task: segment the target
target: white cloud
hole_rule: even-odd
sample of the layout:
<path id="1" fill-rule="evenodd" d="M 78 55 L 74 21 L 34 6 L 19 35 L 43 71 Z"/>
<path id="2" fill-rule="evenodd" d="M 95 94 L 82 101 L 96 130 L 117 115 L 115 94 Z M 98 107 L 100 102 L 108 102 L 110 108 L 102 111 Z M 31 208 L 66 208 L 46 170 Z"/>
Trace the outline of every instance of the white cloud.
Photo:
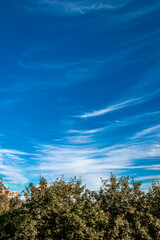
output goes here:
<path id="1" fill-rule="evenodd" d="M 24 156 L 28 155 L 27 153 L 19 151 L 12 149 L 0 149 L 0 174 L 5 176 L 5 178 L 7 181 L 11 181 L 11 183 L 24 184 L 29 181 L 27 177 L 25 177 L 24 170 L 24 166 L 26 159 L 25 161 Z"/>
<path id="2" fill-rule="evenodd" d="M 102 144 L 97 142 L 91 141 L 99 131 L 95 129 L 86 131 L 74 131 L 70 130 L 69 134 L 75 134 L 68 137 L 74 137 L 73 139 L 69 138 L 70 142 L 64 144 L 60 141 L 59 143 L 46 145 L 42 144 L 37 146 L 34 154 L 29 154 L 20 151 L 7 149 L 0 149 L 0 174 L 4 174 L 5 179 L 14 183 L 24 184 L 29 181 L 33 174 L 38 177 L 39 173 L 47 177 L 50 181 L 54 179 L 54 176 L 61 176 L 63 173 L 67 179 L 74 176 L 81 176 L 84 183 L 91 189 L 98 190 L 100 183 L 100 177 L 104 178 L 109 177 L 110 172 L 120 175 L 126 171 L 135 169 L 152 170 L 159 170 L 160 166 L 151 161 L 150 164 L 143 165 L 145 158 L 149 163 L 149 159 L 160 158 L 160 145 L 155 141 L 150 142 L 147 138 L 140 142 L 132 141 L 128 139 L 122 144 L 115 144 L 102 147 Z M 26 161 L 25 159 L 26 155 L 34 163 L 34 167 L 31 163 L 26 166 Z M 87 145 L 85 139 L 81 139 L 87 136 Z M 141 177 L 147 180 L 147 176 L 143 176 Z"/>
<path id="3" fill-rule="evenodd" d="M 85 144 L 89 143 L 94 142 L 94 139 L 92 135 L 87 136 L 89 135 L 81 135 L 79 136 L 69 136 L 65 138 L 67 139 L 69 143 L 74 144 Z"/>
<path id="4" fill-rule="evenodd" d="M 144 129 L 144 130 L 137 133 L 136 134 L 133 138 L 132 136 L 132 139 L 135 139 L 143 137 L 147 135 L 153 135 L 151 134 L 159 132 L 160 133 L 159 129 L 160 131 L 160 125 L 156 125 L 156 126 L 150 128 Z"/>
<path id="5" fill-rule="evenodd" d="M 160 165 L 156 164 L 157 165 L 152 165 L 147 167 L 149 171 L 150 170 L 158 170 L 159 172 L 160 168 Z"/>
<path id="6" fill-rule="evenodd" d="M 158 89 L 151 89 L 151 91 L 148 90 L 148 92 L 143 93 L 142 90 L 138 92 L 137 97 L 133 96 L 133 97 L 124 101 L 120 102 L 116 104 L 111 105 L 103 109 L 98 110 L 90 112 L 88 112 L 84 113 L 77 117 L 81 118 L 85 118 L 101 116 L 102 115 L 115 111 L 128 107 L 143 103 L 150 100 L 151 99 L 157 96 L 159 96 L 160 92 L 160 88 L 156 88 Z M 140 96 L 141 94 L 141 98 Z M 133 92 L 133 89 L 132 90 Z"/>
<path id="7" fill-rule="evenodd" d="M 86 118 L 100 116 L 105 114 L 111 112 L 124 108 L 125 108 L 134 104 L 135 104 L 139 103 L 140 99 L 141 98 L 136 98 L 134 99 L 130 99 L 119 103 L 114 105 L 109 106 L 106 108 L 100 110 L 92 111 L 94 112 L 85 113 L 79 116 L 81 118 Z"/>
<path id="8" fill-rule="evenodd" d="M 99 132 L 100 132 L 106 129 L 106 127 L 101 128 L 87 130 L 78 130 L 72 129 L 66 132 L 70 133 L 74 133 L 73 134 L 75 133 L 78 134 L 85 134 L 83 135 L 89 134 L 93 134 Z"/>
<path id="9" fill-rule="evenodd" d="M 152 168 L 156 170 L 159 166 L 155 164 L 145 165 L 140 165 L 141 161 L 147 160 L 155 158 L 160 157 L 160 145 L 155 143 L 151 143 L 146 141 L 137 143 L 132 141 L 121 144 L 114 145 L 107 147 L 101 147 L 97 144 L 91 143 L 87 145 L 83 144 L 82 146 L 77 145 L 73 143 L 72 145 L 67 144 L 51 145 L 39 145 L 38 148 L 37 154 L 35 158 L 38 163 L 35 169 L 45 175 L 45 174 L 53 176 L 54 175 L 60 175 L 64 174 L 65 176 L 69 178 L 73 176 L 82 176 L 85 182 L 90 185 L 100 177 L 108 176 L 111 171 L 117 174 L 120 174 L 127 170 L 134 169 L 138 169 L 148 170 Z M 137 167 L 137 162 L 139 163 Z M 94 185 L 97 186 L 97 183 Z"/>
<path id="10" fill-rule="evenodd" d="M 13 183 L 26 184 L 24 183 L 29 182 L 34 174 L 34 178 L 38 178 L 39 174 L 40 173 L 49 179 L 49 181 L 53 180 L 55 176 L 60 176 L 63 174 L 68 178 L 75 176 L 82 176 L 82 180 L 91 189 L 97 190 L 100 183 L 100 177 L 107 178 L 111 172 L 120 175 L 127 171 L 135 169 L 142 169 L 143 171 L 154 170 L 152 171 L 160 170 L 160 165 L 156 164 L 156 161 L 151 161 L 154 159 L 160 157 L 160 146 L 154 138 L 151 141 L 147 138 L 141 139 L 141 141 L 137 141 L 137 138 L 123 139 L 123 144 L 113 144 L 109 145 L 103 138 L 102 142 L 97 135 L 105 133 L 103 131 L 108 129 L 108 127 L 98 128 L 87 130 L 78 130 L 72 129 L 66 132 L 69 134 L 55 144 L 41 145 L 36 146 L 34 154 L 30 154 L 12 149 L 0 149 L 0 174 L 4 175 L 5 179 Z M 160 113 L 158 112 L 152 112 L 136 116 L 130 119 L 126 120 L 126 125 L 136 119 L 152 116 Z M 141 131 L 140 136 L 151 134 L 159 130 L 160 126 L 160 125 Z M 117 122 L 118 126 L 125 124 L 125 123 Z M 28 164 L 26 164 L 26 156 L 28 159 Z M 111 128 L 114 128 L 114 124 L 111 124 Z M 144 159 L 148 162 L 144 165 Z"/>
<path id="11" fill-rule="evenodd" d="M 150 175 L 152 176 L 147 176 L 141 177 L 143 176 L 135 178 L 136 181 L 151 180 L 156 180 L 160 179 L 160 175 Z"/>

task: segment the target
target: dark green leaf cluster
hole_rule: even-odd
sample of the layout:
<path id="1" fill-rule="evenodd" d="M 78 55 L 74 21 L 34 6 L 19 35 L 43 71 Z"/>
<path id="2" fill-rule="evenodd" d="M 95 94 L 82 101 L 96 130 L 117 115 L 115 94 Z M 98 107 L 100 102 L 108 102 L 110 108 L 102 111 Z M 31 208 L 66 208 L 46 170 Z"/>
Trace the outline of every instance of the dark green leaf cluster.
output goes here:
<path id="1" fill-rule="evenodd" d="M 110 181 L 102 180 L 102 185 L 99 192 L 89 191 L 86 187 L 81 185 L 81 180 L 75 178 L 66 183 L 63 178 L 57 179 L 52 185 L 47 185 L 46 179 L 41 177 L 39 186 L 30 185 L 24 192 L 25 201 L 18 198 L 7 200 L 4 196 L 0 196 L 0 239 L 13 240 L 71 240 L 121 240 L 155 240 L 160 239 L 160 187 L 159 183 L 153 183 L 147 194 L 140 190 L 141 182 L 135 182 L 133 178 L 130 182 L 128 177 L 122 177 L 118 182 L 115 176 L 111 174 Z"/>

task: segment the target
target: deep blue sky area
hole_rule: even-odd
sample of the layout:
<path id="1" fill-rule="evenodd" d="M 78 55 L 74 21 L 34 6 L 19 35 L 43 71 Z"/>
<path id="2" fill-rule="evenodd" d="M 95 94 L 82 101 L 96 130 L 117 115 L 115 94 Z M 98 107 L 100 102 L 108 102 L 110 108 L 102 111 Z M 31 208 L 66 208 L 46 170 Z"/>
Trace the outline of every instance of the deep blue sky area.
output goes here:
<path id="1" fill-rule="evenodd" d="M 1 32 L 0 39 L 0 174 L 3 178 L 6 185 L 14 190 L 21 191 L 29 182 L 38 183 L 40 174 L 47 178 L 50 183 L 63 174 L 66 179 L 75 176 L 81 176 L 83 181 L 90 189 L 99 190 L 100 178 L 108 178 L 112 171 L 118 178 L 123 175 L 133 177 L 137 180 L 143 180 L 143 188 L 147 189 L 153 179 L 160 180 L 160 23 L 160 2 L 156 0 L 152 1 L 124 0 L 103 0 L 99 1 L 89 0 L 6 0 L 0 2 L 0 28 Z"/>

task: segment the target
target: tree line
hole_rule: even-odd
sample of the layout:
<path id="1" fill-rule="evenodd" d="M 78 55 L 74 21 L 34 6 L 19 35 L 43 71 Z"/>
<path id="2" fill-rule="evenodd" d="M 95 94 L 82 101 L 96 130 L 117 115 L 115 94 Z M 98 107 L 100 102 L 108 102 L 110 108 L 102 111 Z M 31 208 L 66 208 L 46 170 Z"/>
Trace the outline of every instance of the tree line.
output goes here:
<path id="1" fill-rule="evenodd" d="M 4 195 L 0 195 L 0 239 L 7 240 L 80 240 L 121 240 L 160 240 L 160 186 L 159 182 L 152 182 L 152 186 L 145 192 L 140 189 L 142 182 L 137 182 L 132 178 L 130 181 L 129 177 L 122 177 L 118 181 L 115 175 L 111 174 L 109 181 L 103 179 L 98 192 L 88 190 L 85 185 L 82 185 L 81 179 L 76 177 L 67 182 L 62 177 L 56 180 L 48 187 L 46 179 L 41 176 L 39 186 L 35 186 L 31 183 L 23 192 L 24 200 L 18 197 L 8 200 Z M 3 185 L 3 181 L 0 178 L 0 189 Z"/>

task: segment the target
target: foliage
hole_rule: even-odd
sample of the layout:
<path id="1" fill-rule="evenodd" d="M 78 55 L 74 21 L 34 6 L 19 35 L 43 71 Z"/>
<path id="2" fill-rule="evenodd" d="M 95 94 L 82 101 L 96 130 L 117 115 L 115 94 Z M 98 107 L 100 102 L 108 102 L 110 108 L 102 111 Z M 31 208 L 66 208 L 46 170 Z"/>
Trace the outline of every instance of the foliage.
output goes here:
<path id="1" fill-rule="evenodd" d="M 1 176 L 0 179 L 0 189 L 4 187 L 3 180 Z"/>
<path id="2" fill-rule="evenodd" d="M 68 183 L 62 178 L 56 180 L 53 184 L 47 185 L 46 179 L 41 177 L 38 187 L 31 184 L 25 189 L 24 193 L 25 201 L 18 198 L 9 200 L 3 198 L 0 200 L 3 211 L 0 212 L 0 239 L 13 240 L 23 239 L 26 240 L 40 240 L 44 239 L 49 240 L 78 240 L 82 239 L 89 240 L 101 240 L 106 239 L 115 240 L 141 240 L 160 239 L 160 187 L 159 183 L 153 182 L 153 183 L 147 194 L 140 190 L 141 182 L 129 181 L 129 177 L 122 177 L 118 182 L 115 176 L 111 173 L 110 181 L 102 180 L 102 185 L 99 192 L 92 192 L 87 189 L 81 183 L 81 179 L 71 179 Z"/>

